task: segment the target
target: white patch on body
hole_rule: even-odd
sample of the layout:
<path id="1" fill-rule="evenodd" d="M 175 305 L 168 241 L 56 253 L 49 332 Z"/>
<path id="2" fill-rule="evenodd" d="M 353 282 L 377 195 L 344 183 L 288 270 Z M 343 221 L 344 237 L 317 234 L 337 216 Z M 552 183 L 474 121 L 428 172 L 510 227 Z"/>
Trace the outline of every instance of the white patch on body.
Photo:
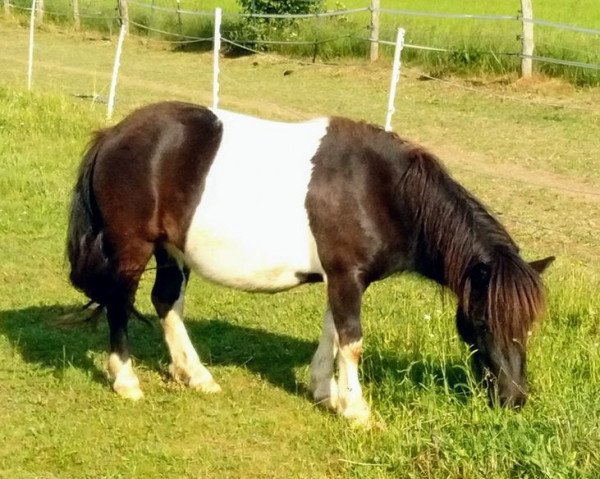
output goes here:
<path id="1" fill-rule="evenodd" d="M 211 374 L 205 366 L 201 363 L 198 355 L 190 340 L 186 329 L 182 319 L 184 302 L 185 280 L 182 283 L 181 291 L 178 299 L 173 305 L 171 309 L 161 321 L 164 331 L 165 341 L 168 347 L 172 360 L 169 369 L 170 373 L 175 380 L 187 385 L 192 388 L 209 393 L 218 392 L 222 389 L 214 380 Z"/>
<path id="2" fill-rule="evenodd" d="M 108 369 L 109 377 L 113 382 L 113 390 L 122 397 L 133 400 L 139 400 L 143 395 L 140 386 L 139 380 L 133 371 L 131 359 L 129 359 L 124 362 L 122 361 L 117 353 L 111 353 L 108 360 Z"/>
<path id="3" fill-rule="evenodd" d="M 225 111 L 215 110 L 223 125 L 223 138 L 219 149 L 207 176 L 203 193 L 188 231 L 184 254 L 186 263 L 202 276 L 217 283 L 249 291 L 276 291 L 291 288 L 301 283 L 296 273 L 323 273 L 317 252 L 315 240 L 309 227 L 305 201 L 313 166 L 311 162 L 328 127 L 329 120 L 324 118 L 302 123 L 285 123 L 264 120 Z"/>
<path id="4" fill-rule="evenodd" d="M 330 309 L 328 308 L 325 313 L 323 329 L 317 350 L 311 363 L 311 388 L 315 402 L 320 405 L 336 412 L 338 405 L 338 389 L 334 374 L 334 362 L 338 353 L 339 343 L 339 337 L 334 323 L 332 314 Z"/>

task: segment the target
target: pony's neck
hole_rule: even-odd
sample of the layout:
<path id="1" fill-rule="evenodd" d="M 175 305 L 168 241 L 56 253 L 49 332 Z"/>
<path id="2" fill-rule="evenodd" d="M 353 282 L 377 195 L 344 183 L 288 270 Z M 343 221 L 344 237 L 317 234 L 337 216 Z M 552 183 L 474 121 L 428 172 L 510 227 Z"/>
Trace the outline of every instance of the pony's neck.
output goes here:
<path id="1" fill-rule="evenodd" d="M 488 263 L 504 251 L 517 253 L 518 249 L 504 228 L 486 209 L 478 200 L 452 179 L 433 155 L 419 148 L 415 148 L 407 152 L 409 164 L 400 184 L 402 201 L 412 213 L 415 251 L 414 256 L 414 270 L 459 294 L 462 290 L 465 274 L 472 265 L 481 262 Z"/>

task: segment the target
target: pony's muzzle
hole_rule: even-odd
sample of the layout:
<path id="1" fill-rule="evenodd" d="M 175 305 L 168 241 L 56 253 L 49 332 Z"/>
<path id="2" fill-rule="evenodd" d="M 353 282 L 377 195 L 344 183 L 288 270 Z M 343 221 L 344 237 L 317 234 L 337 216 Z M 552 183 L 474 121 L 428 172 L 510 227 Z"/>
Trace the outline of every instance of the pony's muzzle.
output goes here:
<path id="1" fill-rule="evenodd" d="M 501 407 L 513 409 L 521 409 L 525 404 L 527 400 L 527 395 L 522 393 L 512 395 L 502 396 L 499 397 L 499 403 Z"/>
<path id="2" fill-rule="evenodd" d="M 497 383 L 488 389 L 490 406 L 498 406 L 510 409 L 521 409 L 527 401 L 527 393 L 526 386 L 517 384 L 516 382 L 508 380 L 508 384 Z"/>

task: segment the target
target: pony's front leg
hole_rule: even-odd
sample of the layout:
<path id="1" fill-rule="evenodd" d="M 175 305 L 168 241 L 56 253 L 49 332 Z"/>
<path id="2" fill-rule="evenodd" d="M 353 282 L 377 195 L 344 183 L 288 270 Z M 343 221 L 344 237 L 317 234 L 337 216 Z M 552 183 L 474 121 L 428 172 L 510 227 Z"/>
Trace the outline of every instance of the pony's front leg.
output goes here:
<path id="1" fill-rule="evenodd" d="M 358 375 L 358 366 L 362 352 L 362 334 L 360 318 L 361 301 L 364 287 L 354 274 L 329 277 L 328 292 L 330 306 L 339 339 L 338 366 L 339 370 L 338 387 L 338 410 L 341 415 L 358 424 L 366 424 L 370 416 L 370 409 L 362 394 L 362 390 Z"/>
<path id="2" fill-rule="evenodd" d="M 175 380 L 201 392 L 210 393 L 220 392 L 221 388 L 214 380 L 211 373 L 201 362 L 190 340 L 180 314 L 181 310 L 176 303 L 172 309 L 161 322 L 163 325 L 165 338 L 172 360 L 169 369 L 170 374 Z"/>
<path id="3" fill-rule="evenodd" d="M 165 250 L 160 249 L 155 252 L 157 263 L 157 273 L 155 282 L 152 292 L 152 301 L 161 320 L 164 332 L 165 341 L 169 350 L 172 361 L 169 367 L 169 372 L 174 379 L 194 389 L 207 393 L 219 392 L 221 388 L 214 380 L 207 368 L 202 364 L 196 351 L 191 342 L 182 319 L 183 317 L 184 298 L 186 283 L 189 276 L 189 271 L 180 266 L 174 258 L 170 257 Z"/>

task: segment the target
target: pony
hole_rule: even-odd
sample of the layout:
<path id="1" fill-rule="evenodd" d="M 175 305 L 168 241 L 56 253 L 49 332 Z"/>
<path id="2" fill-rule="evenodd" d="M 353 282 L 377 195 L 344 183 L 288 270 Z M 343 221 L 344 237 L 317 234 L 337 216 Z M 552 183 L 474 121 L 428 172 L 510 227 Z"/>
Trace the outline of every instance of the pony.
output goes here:
<path id="1" fill-rule="evenodd" d="M 525 373 L 527 339 L 535 319 L 544 311 L 545 295 L 540 275 L 555 257 L 527 263 L 506 230 L 477 199 L 454 180 L 431 152 L 379 127 L 339 117 L 325 117 L 298 123 L 277 122 L 181 102 L 162 102 L 140 108 L 114 126 L 97 133 L 85 153 L 72 195 L 67 241 L 71 283 L 107 314 L 110 344 L 108 370 L 114 391 L 125 398 L 138 399 L 143 395 L 127 349 L 127 327 L 141 275 L 153 254 L 157 267 L 151 298 L 162 325 L 171 360 L 169 371 L 173 378 L 196 390 L 212 393 L 221 389 L 195 351 L 182 320 L 185 292 L 191 269 L 207 280 L 246 291 L 278 292 L 311 282 L 324 282 L 328 296 L 321 337 L 311 365 L 311 389 L 315 402 L 361 424 L 369 420 L 370 409 L 362 394 L 357 368 L 362 353 L 361 299 L 369 284 L 399 272 L 413 271 L 450 289 L 458 298 L 457 327 L 461 338 L 471 347 L 473 364 L 488 389 L 490 402 L 518 408 L 525 403 L 527 392 Z"/>

